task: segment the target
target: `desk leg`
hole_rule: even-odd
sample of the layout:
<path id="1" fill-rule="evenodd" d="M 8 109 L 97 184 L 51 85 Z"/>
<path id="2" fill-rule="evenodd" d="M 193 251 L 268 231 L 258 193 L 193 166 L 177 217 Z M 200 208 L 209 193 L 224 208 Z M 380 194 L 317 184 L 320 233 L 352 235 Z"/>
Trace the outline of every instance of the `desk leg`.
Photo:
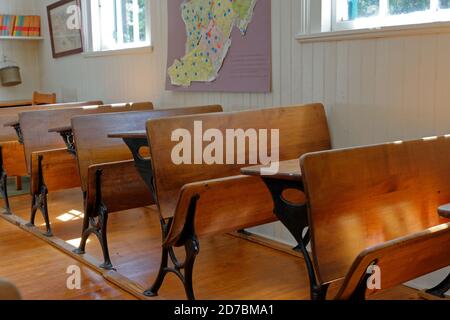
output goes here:
<path id="1" fill-rule="evenodd" d="M 13 127 L 16 132 L 18 139 L 19 143 L 22 144 L 23 144 L 24 140 L 23 139 L 23 135 L 22 133 L 20 124 L 17 124 L 13 126 Z"/>
<path id="2" fill-rule="evenodd" d="M 194 221 L 196 205 L 199 198 L 197 195 L 196 197 L 192 198 L 189 208 L 188 216 L 186 220 L 186 224 L 182 233 L 182 237 L 174 244 L 169 244 L 165 243 L 165 240 L 169 234 L 173 220 L 171 218 L 167 221 L 161 220 L 161 224 L 163 236 L 163 247 L 161 263 L 157 278 L 149 289 L 144 292 L 144 295 L 151 297 L 157 296 L 165 277 L 169 273 L 173 273 L 180 279 L 184 286 L 186 295 L 189 300 L 195 300 L 195 297 L 193 285 L 193 271 L 196 258 L 200 251 L 200 245 L 195 233 Z M 174 246 L 184 246 L 186 254 L 184 262 L 179 261 L 174 251 Z M 169 267 L 169 257 L 173 265 Z"/>
<path id="3" fill-rule="evenodd" d="M 35 226 L 35 217 L 38 210 L 41 212 L 44 218 L 46 226 L 46 233 L 43 234 L 48 237 L 52 237 L 53 236 L 50 224 L 50 221 L 48 211 L 47 197 L 48 193 L 48 189 L 44 182 L 43 173 L 42 163 L 43 157 L 41 154 L 38 159 L 38 193 L 32 195 L 32 206 L 31 210 L 30 221 L 27 226 L 31 227 Z"/>
<path id="4" fill-rule="evenodd" d="M 149 147 L 147 139 L 133 139 L 123 138 L 124 141 L 132 153 L 135 163 L 135 165 L 140 175 L 151 192 L 154 201 L 156 204 L 156 194 L 154 186 L 153 175 L 152 171 L 151 160 L 143 158 L 140 154 L 140 149 L 144 147 Z"/>
<path id="5" fill-rule="evenodd" d="M 0 171 L 1 169 L 0 176 L 0 193 L 5 203 L 5 207 L 3 213 L 3 214 L 7 215 L 11 215 L 12 214 L 10 206 L 9 201 L 7 190 L 7 174 L 3 166 L 3 157 L 2 148 L 0 145 Z"/>
<path id="6" fill-rule="evenodd" d="M 66 144 L 67 150 L 72 156 L 76 157 L 76 150 L 73 132 L 72 130 L 67 130 L 69 131 L 64 131 L 60 132 L 60 134 Z"/>
<path id="7" fill-rule="evenodd" d="M 95 202 L 93 206 L 89 205 L 86 200 L 86 194 L 84 194 L 85 212 L 82 235 L 79 247 L 72 252 L 80 255 L 85 254 L 86 243 L 90 235 L 93 234 L 96 236 L 100 243 L 102 250 L 104 261 L 99 267 L 108 270 L 115 270 L 113 267 L 110 256 L 109 251 L 107 236 L 108 214 L 109 214 L 108 209 L 104 203 L 102 197 L 101 180 L 102 170 L 97 170 L 96 175 L 96 181 L 95 185 L 96 191 L 95 198 Z"/>
<path id="8" fill-rule="evenodd" d="M 274 213 L 280 221 L 289 231 L 294 237 L 298 243 L 298 245 L 294 250 L 302 253 L 304 257 L 308 273 L 310 284 L 310 292 L 312 300 L 325 300 L 328 286 L 322 286 L 318 285 L 312 261 L 310 256 L 306 248 L 310 240 L 310 235 L 309 228 L 303 236 L 304 231 L 309 225 L 306 204 L 298 204 L 292 203 L 283 198 L 282 193 L 288 189 L 295 189 L 304 192 L 303 182 L 299 181 L 293 181 L 265 178 L 264 181 L 271 193 L 274 203 Z"/>

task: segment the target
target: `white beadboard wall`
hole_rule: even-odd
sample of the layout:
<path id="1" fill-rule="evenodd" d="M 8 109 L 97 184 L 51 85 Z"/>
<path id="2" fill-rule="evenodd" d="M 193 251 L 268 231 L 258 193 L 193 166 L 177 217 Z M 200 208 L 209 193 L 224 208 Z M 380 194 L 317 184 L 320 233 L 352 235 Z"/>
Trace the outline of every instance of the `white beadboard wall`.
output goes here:
<path id="1" fill-rule="evenodd" d="M 18 64 L 21 70 L 22 84 L 14 87 L 2 87 L 0 84 L 0 100 L 31 99 L 31 94 L 34 90 L 38 90 L 40 87 L 39 49 L 39 44 L 34 41 L 0 40 L 0 62 L 3 62 L 3 56 L 6 55 L 8 60 L 12 60 Z M 41 3 L 37 0 L 0 0 L 0 14 L 32 15 L 39 13 Z"/>
<path id="2" fill-rule="evenodd" d="M 40 53 L 42 89 L 58 92 L 64 100 L 101 98 L 108 102 L 139 100 L 152 100 L 160 107 L 221 103 L 228 111 L 318 101 L 326 105 L 334 147 L 344 147 L 450 133 L 450 34 L 443 34 L 376 39 L 301 44 L 295 40 L 299 27 L 299 0 L 272 0 L 273 72 L 273 94 L 181 93 L 164 92 L 167 39 L 167 19 L 166 0 L 151 0 L 152 32 L 154 51 L 149 54 L 138 54 L 89 58 L 85 58 L 79 55 L 55 60 L 51 58 L 50 44 L 47 39 L 42 45 Z M 280 223 L 259 227 L 255 231 L 270 238 L 292 244 L 292 239 Z M 41 16 L 46 17 L 45 6 L 52 1 L 41 1 Z M 44 22 L 44 32 L 48 39 L 48 32 Z"/>

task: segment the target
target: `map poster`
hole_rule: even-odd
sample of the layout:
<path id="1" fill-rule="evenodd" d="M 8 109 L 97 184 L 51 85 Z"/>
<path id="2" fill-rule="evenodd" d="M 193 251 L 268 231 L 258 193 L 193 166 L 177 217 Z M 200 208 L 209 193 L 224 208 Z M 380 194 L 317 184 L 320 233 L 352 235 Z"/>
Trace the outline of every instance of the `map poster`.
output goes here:
<path id="1" fill-rule="evenodd" d="M 271 91 L 271 0 L 168 0 L 168 50 L 166 90 L 174 91 L 199 92 L 233 92 L 266 93 Z"/>

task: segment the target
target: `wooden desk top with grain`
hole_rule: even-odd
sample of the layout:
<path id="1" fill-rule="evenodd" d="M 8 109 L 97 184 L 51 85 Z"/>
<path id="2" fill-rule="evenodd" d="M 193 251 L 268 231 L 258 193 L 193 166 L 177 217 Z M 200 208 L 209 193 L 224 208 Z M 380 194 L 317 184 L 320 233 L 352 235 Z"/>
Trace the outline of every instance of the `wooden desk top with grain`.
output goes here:
<path id="1" fill-rule="evenodd" d="M 276 175 L 262 175 L 261 169 L 269 168 L 271 166 L 265 165 L 261 165 L 249 167 L 242 168 L 241 171 L 242 174 L 253 176 L 260 176 L 264 178 L 276 179 L 285 180 L 302 180 L 302 176 L 299 159 L 291 159 L 293 160 L 282 161 L 273 164 L 279 166 Z"/>
<path id="2" fill-rule="evenodd" d="M 0 101 L 0 108 L 17 107 L 24 106 L 28 106 L 32 105 L 32 101 L 30 100 L 14 100 L 12 101 Z"/>
<path id="3" fill-rule="evenodd" d="M 142 130 L 143 131 L 136 131 L 120 132 L 109 134 L 108 135 L 109 138 L 113 138 L 130 139 L 147 139 L 147 135 L 146 131 Z"/>
<path id="4" fill-rule="evenodd" d="M 49 129 L 48 132 L 62 133 L 65 132 L 72 131 L 72 127 L 70 126 L 61 126 L 63 127 L 58 127 Z"/>
<path id="5" fill-rule="evenodd" d="M 449 204 L 442 206 L 438 209 L 439 215 L 445 218 L 449 218 L 450 220 L 450 204 Z"/>

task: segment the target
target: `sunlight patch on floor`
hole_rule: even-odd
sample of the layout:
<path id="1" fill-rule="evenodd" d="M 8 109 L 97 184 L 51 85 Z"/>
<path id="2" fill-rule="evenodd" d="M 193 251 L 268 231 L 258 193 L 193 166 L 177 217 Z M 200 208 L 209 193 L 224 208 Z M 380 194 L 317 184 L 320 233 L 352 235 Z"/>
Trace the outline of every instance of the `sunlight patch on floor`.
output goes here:
<path id="1" fill-rule="evenodd" d="M 57 217 L 57 219 L 63 222 L 74 221 L 79 220 L 84 218 L 84 214 L 81 212 L 77 210 L 71 210 Z"/>
<path id="2" fill-rule="evenodd" d="M 78 238 L 74 239 L 68 240 L 65 242 L 75 247 L 79 247 L 81 240 L 81 238 Z M 90 239 L 88 239 L 87 242 L 88 244 L 90 241 Z"/>

